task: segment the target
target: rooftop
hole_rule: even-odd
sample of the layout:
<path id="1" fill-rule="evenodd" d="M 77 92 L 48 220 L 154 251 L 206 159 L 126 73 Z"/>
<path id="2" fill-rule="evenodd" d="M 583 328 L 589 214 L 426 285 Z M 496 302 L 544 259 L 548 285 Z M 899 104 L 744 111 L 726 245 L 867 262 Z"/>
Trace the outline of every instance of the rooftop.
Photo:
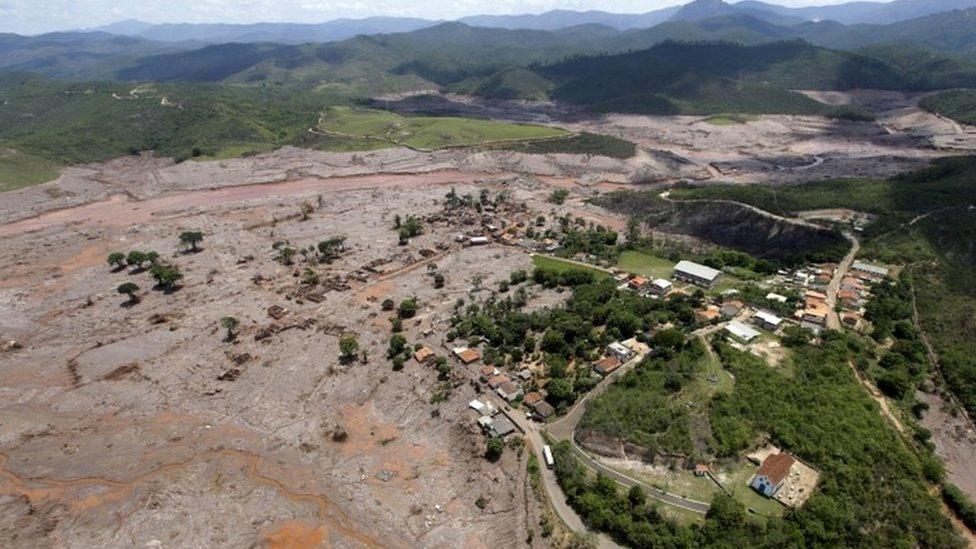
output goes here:
<path id="1" fill-rule="evenodd" d="M 675 271 L 686 274 L 709 281 L 713 281 L 719 277 L 721 272 L 710 267 L 689 261 L 683 260 L 678 263 L 674 268 Z"/>
<path id="2" fill-rule="evenodd" d="M 783 322 L 781 318 L 773 314 L 762 311 L 759 311 L 753 316 L 764 323 L 774 326 L 777 326 Z"/>
<path id="3" fill-rule="evenodd" d="M 883 277 L 888 275 L 890 271 L 888 268 L 881 266 L 860 261 L 855 261 L 851 268 L 856 271 L 859 271 Z"/>
<path id="4" fill-rule="evenodd" d="M 760 333 L 752 328 L 738 321 L 732 321 L 726 326 L 726 330 L 734 336 L 739 338 L 748 342 L 760 336 Z"/>
<path id="5" fill-rule="evenodd" d="M 758 475 L 767 477 L 773 485 L 779 484 L 787 477 L 791 468 L 796 461 L 792 456 L 786 453 L 772 454 L 765 459 L 757 472 Z"/>

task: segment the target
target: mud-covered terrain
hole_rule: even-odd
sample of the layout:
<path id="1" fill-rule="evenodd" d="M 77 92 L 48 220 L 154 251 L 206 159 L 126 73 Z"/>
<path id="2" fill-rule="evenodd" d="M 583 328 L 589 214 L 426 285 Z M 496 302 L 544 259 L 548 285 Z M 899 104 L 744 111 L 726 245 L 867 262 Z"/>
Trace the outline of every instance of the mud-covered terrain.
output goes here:
<path id="1" fill-rule="evenodd" d="M 484 441 L 465 407 L 477 393 L 468 383 L 477 373 L 459 367 L 448 384 L 450 399 L 432 404 L 445 387 L 433 368 L 410 361 L 402 371 L 394 372 L 384 354 L 390 335 L 390 313 L 381 311 L 381 300 L 417 297 L 422 311 L 404 326 L 410 343 L 424 342 L 446 357 L 451 307 L 479 286 L 494 287 L 513 270 L 531 268 L 530 256 L 518 248 L 496 246 L 465 248 L 455 242 L 457 231 L 473 229 L 460 220 L 432 224 L 407 246 L 398 246 L 393 215 L 431 216 L 452 185 L 459 193 L 506 190 L 518 201 L 545 211 L 546 186 L 521 180 L 473 186 L 463 173 L 442 173 L 431 178 L 379 176 L 183 192 L 142 200 L 126 197 L 58 211 L 24 222 L 4 225 L 0 266 L 0 333 L 9 344 L 0 359 L 0 546 L 235 546 L 324 543 L 340 547 L 382 546 L 499 547 L 528 536 L 523 457 L 510 450 L 498 464 L 483 459 Z M 109 251 L 155 250 L 185 273 L 185 284 L 173 293 L 154 290 L 149 274 L 128 268 L 114 272 L 105 262 Z M 272 245 L 282 241 L 302 248 L 339 234 L 347 237 L 347 251 L 331 264 L 283 265 Z M 338 337 L 355 333 L 369 359 L 340 364 Z M 207 235 L 199 253 L 183 253 L 176 235 L 189 228 Z M 129 280 L 141 286 L 142 301 L 132 306 L 114 288 Z M 303 269 L 319 274 L 318 299 L 304 298 Z M 240 319 L 236 342 L 227 342 L 219 321 L 226 315 Z M 446 287 L 434 290 L 426 266 L 434 262 L 446 276 Z M 280 319 L 269 317 L 268 308 L 276 305 L 288 310 Z M 149 174 L 136 182 L 151 188 L 156 178 Z M 302 204 L 313 206 L 303 221 Z"/>
<path id="2" fill-rule="evenodd" d="M 731 127 L 699 119 L 620 116 L 577 118 L 570 112 L 562 126 L 617 135 L 638 142 L 638 156 L 625 160 L 580 155 L 458 150 L 424 153 L 403 149 L 338 154 L 289 148 L 244 159 L 179 164 L 149 154 L 67 169 L 58 181 L 4 194 L 0 210 L 0 547 L 262 546 L 273 545 L 509 547 L 539 524 L 526 494 L 525 455 L 509 449 L 497 464 L 484 460 L 484 441 L 465 406 L 477 393 L 470 383 L 476 369 L 458 366 L 445 386 L 433 368 L 411 361 L 395 372 L 386 356 L 391 313 L 380 310 L 383 299 L 418 298 L 422 310 L 404 325 L 409 343 L 425 343 L 446 357 L 450 312 L 458 299 L 471 299 L 532 261 L 524 249 L 503 246 L 463 247 L 455 237 L 481 225 L 439 214 L 446 191 L 507 193 L 527 219 L 567 213 L 623 231 L 629 211 L 615 213 L 583 200 L 620 187 L 691 180 L 792 182 L 824 177 L 885 175 L 961 149 L 936 148 L 941 125 L 909 106 L 935 130 L 925 138 L 912 123 L 847 124 L 791 117 L 764 117 Z M 707 206 L 695 215 L 678 212 L 655 228 L 770 253 L 798 246 L 830 249 L 839 236 L 763 218 L 754 213 Z M 147 271 L 112 269 L 105 263 L 109 252 L 156 251 L 186 276 L 177 292 L 157 291 Z M 306 248 L 334 236 L 346 236 L 347 250 L 331 263 L 284 265 L 274 244 Z M 438 219 L 403 247 L 393 229 L 396 214 Z M 338 341 L 345 334 L 355 334 L 368 359 L 341 364 Z M 177 236 L 188 229 L 205 233 L 201 251 L 186 254 Z M 124 281 L 138 284 L 142 301 L 133 305 L 115 291 Z M 555 185 L 573 190 L 570 201 L 558 207 L 546 201 Z M 227 341 L 220 320 L 227 315 L 241 320 L 235 340 Z M 445 275 L 446 287 L 435 291 L 427 269 L 433 263 Z M 319 278 L 310 299 L 304 269 L 311 268 Z M 743 232 L 759 236 L 753 244 L 742 241 Z"/>

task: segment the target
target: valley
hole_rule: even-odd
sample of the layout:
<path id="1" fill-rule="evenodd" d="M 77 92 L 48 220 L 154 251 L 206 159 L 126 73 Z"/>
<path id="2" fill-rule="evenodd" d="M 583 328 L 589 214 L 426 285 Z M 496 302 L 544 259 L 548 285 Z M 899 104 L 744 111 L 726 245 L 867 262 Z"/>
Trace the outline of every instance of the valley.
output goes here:
<path id="1" fill-rule="evenodd" d="M 527 14 L 479 14 L 480 3 L 441 7 L 435 15 L 374 5 L 369 17 L 290 22 L 284 1 L 270 0 L 280 14 L 266 23 L 240 6 L 210 5 L 183 22 L 164 15 L 99 24 L 95 9 L 66 31 L 33 34 L 16 30 L 51 26 L 30 5 L 8 8 L 0 49 L 0 547 L 445 547 L 562 549 L 640 547 L 972 547 L 976 536 L 976 247 L 976 21 L 976 0 L 902 0 L 788 7 L 753 1 L 696 0 L 641 13 L 560 10 Z M 115 4 L 113 14 L 153 13 L 153 7 Z M 361 5 L 301 7 L 362 13 Z"/>

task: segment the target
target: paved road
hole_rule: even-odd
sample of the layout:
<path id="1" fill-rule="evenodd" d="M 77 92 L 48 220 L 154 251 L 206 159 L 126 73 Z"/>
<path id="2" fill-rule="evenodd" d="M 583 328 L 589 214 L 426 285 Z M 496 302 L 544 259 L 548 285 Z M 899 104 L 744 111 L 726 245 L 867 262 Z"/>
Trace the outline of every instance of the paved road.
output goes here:
<path id="1" fill-rule="evenodd" d="M 567 526 L 573 531 L 583 535 L 596 535 L 597 549 L 623 549 L 607 535 L 589 530 L 575 511 L 566 501 L 566 496 L 559 485 L 554 472 L 546 467 L 542 449 L 546 444 L 538 424 L 526 418 L 517 411 L 507 412 L 505 404 L 493 398 L 493 404 L 500 410 L 506 410 L 506 415 L 523 431 L 530 442 L 539 464 L 544 487 L 555 511 Z"/>
<path id="2" fill-rule="evenodd" d="M 574 438 L 576 429 L 585 411 L 585 405 L 588 400 L 600 395 L 611 385 L 642 361 L 645 355 L 639 355 L 628 362 L 611 375 L 607 376 L 575 405 L 565 416 L 547 425 L 547 431 L 555 440 L 570 441 L 575 455 L 582 465 L 594 472 L 601 473 L 611 478 L 623 486 L 629 488 L 639 484 L 647 495 L 663 503 L 701 514 L 706 514 L 710 506 L 708 502 L 697 501 L 674 495 L 632 478 L 606 466 L 590 456 L 577 445 Z"/>

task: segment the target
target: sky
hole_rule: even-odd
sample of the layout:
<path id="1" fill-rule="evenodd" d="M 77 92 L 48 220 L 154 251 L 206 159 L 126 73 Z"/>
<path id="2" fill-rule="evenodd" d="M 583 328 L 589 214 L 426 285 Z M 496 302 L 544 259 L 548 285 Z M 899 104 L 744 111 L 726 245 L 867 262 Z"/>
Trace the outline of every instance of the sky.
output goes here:
<path id="1" fill-rule="evenodd" d="M 690 0 L 410 0 L 0 0 L 0 32 L 35 34 L 57 30 L 84 29 L 128 19 L 137 19 L 153 23 L 213 23 L 294 22 L 316 23 L 342 17 L 356 18 L 383 15 L 420 17 L 434 19 L 449 19 L 478 14 L 500 14 L 537 13 L 553 9 L 585 10 L 590 9 L 627 13 L 641 13 L 685 3 Z M 766 0 L 775 3 L 791 7 L 842 3 L 846 0 Z"/>

